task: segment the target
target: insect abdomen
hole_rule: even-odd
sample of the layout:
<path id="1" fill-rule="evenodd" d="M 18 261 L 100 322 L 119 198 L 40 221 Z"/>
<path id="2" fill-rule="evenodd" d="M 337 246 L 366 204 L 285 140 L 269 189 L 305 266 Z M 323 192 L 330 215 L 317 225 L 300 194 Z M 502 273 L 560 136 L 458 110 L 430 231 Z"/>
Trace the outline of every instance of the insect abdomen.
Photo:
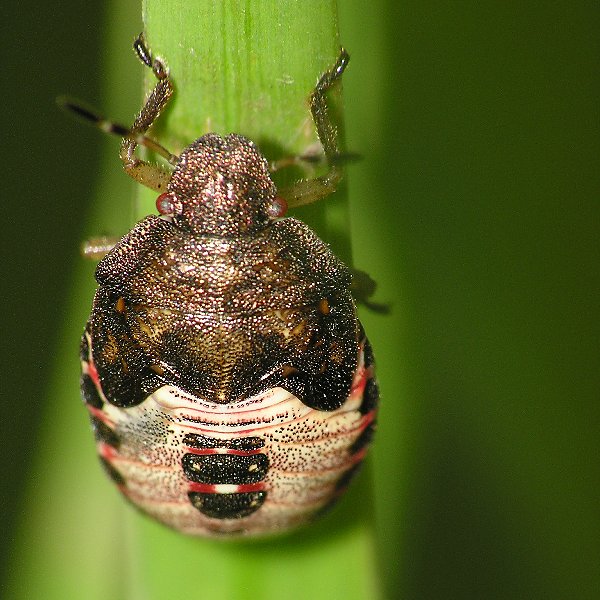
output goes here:
<path id="1" fill-rule="evenodd" d="M 332 502 L 346 486 L 366 452 L 374 424 L 376 397 L 366 397 L 376 392 L 371 363 L 365 363 L 365 339 L 360 342 L 358 361 L 349 396 L 339 409 L 328 412 L 310 408 L 279 386 L 235 404 L 214 404 L 190 395 L 173 386 L 160 387 L 138 406 L 123 409 L 106 402 L 90 352 L 83 362 L 83 378 L 89 410 L 94 421 L 102 423 L 102 435 L 97 436 L 98 452 L 121 492 L 142 510 L 164 523 L 186 533 L 202 535 L 256 535 L 280 531 L 306 522 Z"/>

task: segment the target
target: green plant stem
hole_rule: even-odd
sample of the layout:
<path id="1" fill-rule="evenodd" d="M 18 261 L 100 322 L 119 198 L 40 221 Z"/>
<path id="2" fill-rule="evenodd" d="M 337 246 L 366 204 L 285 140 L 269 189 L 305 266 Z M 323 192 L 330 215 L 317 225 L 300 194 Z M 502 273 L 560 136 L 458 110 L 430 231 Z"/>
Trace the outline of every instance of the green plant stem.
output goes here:
<path id="1" fill-rule="evenodd" d="M 144 13 L 147 40 L 154 53 L 166 60 L 176 87 L 174 102 L 154 131 L 159 140 L 175 153 L 205 132 L 240 133 L 256 141 L 270 160 L 302 153 L 317 141 L 306 100 L 321 73 L 334 62 L 339 51 L 336 3 L 313 0 L 306 2 L 189 2 L 184 4 L 170 0 L 145 0 Z M 338 508 L 322 521 L 286 537 L 256 542 L 220 542 L 185 538 L 148 521 L 136 518 L 137 543 L 133 554 L 139 558 L 136 585 L 145 599 L 196 595 L 201 581 L 201 597 L 240 598 L 317 598 L 374 599 L 378 596 L 372 521 L 369 517 L 369 485 L 366 473 Z M 298 213 L 349 259 L 349 246 L 346 203 L 339 197 Z M 155 197 L 143 192 L 143 207 Z M 339 565 L 354 565 L 351 571 Z M 149 75 L 148 87 L 154 83 Z"/>
<path id="2" fill-rule="evenodd" d="M 322 73 L 336 61 L 340 46 L 337 24 L 337 8 L 335 0 L 310 0 L 249 2 L 241 0 L 223 2 L 218 0 L 182 2 L 178 0 L 144 0 L 144 21 L 148 42 L 155 54 L 164 58 L 172 74 L 176 90 L 172 103 L 153 131 L 172 152 L 177 152 L 208 131 L 222 134 L 239 133 L 255 141 L 270 161 L 302 154 L 315 146 L 317 139 L 307 103 L 308 96 Z M 350 260 L 347 206 L 339 193 L 324 203 L 301 209 L 298 214 L 318 231 L 345 260 Z M 295 169 L 276 173 L 276 184 L 301 176 L 315 176 Z M 154 195 L 143 193 L 140 216 L 153 208 Z M 335 112 L 339 89 L 329 95 Z M 147 73 L 148 88 L 154 84 L 152 75 Z"/>
<path id="3" fill-rule="evenodd" d="M 129 561 L 127 557 L 127 508 L 115 490 L 111 490 L 98 464 L 93 437 L 78 387 L 79 374 L 78 343 L 91 307 L 95 285 L 93 263 L 82 259 L 76 246 L 72 250 L 72 284 L 63 299 L 56 299 L 56 313 L 47 316 L 57 322 L 61 341 L 54 353 L 53 374 L 46 390 L 41 390 L 38 405 L 42 415 L 39 435 L 31 441 L 33 465 L 23 497 L 21 518 L 12 548 L 6 591 L 0 591 L 0 596 L 11 600 L 39 598 L 46 600 L 100 600 L 124 598 L 123 588 Z M 135 60 L 122 60 L 128 53 L 127 45 L 139 26 L 139 14 L 130 3 L 115 3 L 106 15 L 111 27 L 106 27 L 102 52 L 106 77 L 104 101 L 89 99 L 93 103 L 99 102 L 102 110 L 118 119 L 132 111 L 141 80 L 135 76 Z M 131 227 L 131 185 L 118 167 L 118 141 L 100 135 L 89 127 L 89 143 L 103 145 L 103 157 L 96 171 L 94 198 L 83 238 L 104 232 L 121 233 Z M 94 73 L 82 73 L 80 77 L 93 78 Z M 65 119 L 65 136 L 70 126 Z M 65 190 L 69 190 L 69 181 L 64 181 Z M 73 204 L 83 201 L 73 198 Z"/>
<path id="4" fill-rule="evenodd" d="M 154 600 L 172 598 L 257 598 L 376 600 L 379 595 L 369 474 L 366 468 L 336 508 L 319 522 L 285 537 L 255 542 L 219 542 L 185 537 L 148 520 L 128 506 L 103 474 L 97 461 L 93 440 L 79 396 L 77 346 L 90 306 L 94 291 L 93 264 L 83 263 L 73 248 L 75 270 L 73 292 L 64 304 L 63 344 L 56 352 L 55 374 L 41 408 L 45 411 L 37 456 L 23 506 L 23 517 L 10 569 L 6 598 Z M 151 50 L 166 59 L 176 85 L 176 99 L 152 134 L 176 152 L 207 131 L 242 133 L 257 142 L 270 160 L 305 152 L 316 140 L 306 100 L 321 73 L 334 62 L 339 49 L 335 3 L 314 0 L 293 2 L 183 2 L 147 0 L 144 5 L 144 19 Z M 135 110 L 136 74 L 143 72 L 128 47 L 139 30 L 136 13 L 123 3 L 114 3 L 107 43 L 107 100 L 101 104 L 102 112 L 124 122 L 122 115 Z M 86 235 L 124 233 L 134 224 L 127 200 L 133 187 L 119 167 L 116 140 L 97 141 L 96 132 L 90 131 L 90 143 L 104 143 L 109 153 L 98 171 L 102 175 Z M 346 260 L 350 259 L 346 205 L 341 194 L 316 206 L 296 211 L 298 216 L 308 221 Z M 140 189 L 142 201 L 136 210 L 139 216 L 153 212 L 154 195 Z"/>

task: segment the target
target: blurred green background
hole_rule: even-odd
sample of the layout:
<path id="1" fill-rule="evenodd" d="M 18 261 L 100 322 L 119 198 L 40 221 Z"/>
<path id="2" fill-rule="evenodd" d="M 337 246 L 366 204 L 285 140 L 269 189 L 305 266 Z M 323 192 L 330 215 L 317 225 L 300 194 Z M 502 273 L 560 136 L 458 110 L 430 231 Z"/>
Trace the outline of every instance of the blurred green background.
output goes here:
<path id="1" fill-rule="evenodd" d="M 352 54 L 352 65 L 344 81 L 348 146 L 365 157 L 349 172 L 355 263 L 381 282 L 378 299 L 392 304 L 391 317 L 363 313 L 381 365 L 383 408 L 373 462 L 381 564 L 389 598 L 597 598 L 600 587 L 599 430 L 598 310 L 599 220 L 599 49 L 600 11 L 597 3 L 433 3 L 412 1 L 363 3 L 340 1 L 341 37 Z M 3 5 L 2 61 L 4 69 L 1 113 L 4 220 L 2 239 L 2 478 L 0 482 L 3 566 L 12 553 L 29 468 L 45 451 L 35 434 L 58 417 L 45 411 L 49 376 L 60 337 L 73 317 L 65 305 L 81 240 L 96 229 L 87 216 L 99 168 L 119 169 L 115 143 L 69 121 L 54 106 L 54 96 L 67 92 L 115 114 L 104 99 L 102 49 L 111 26 L 107 4 L 67 1 L 26 11 Z M 129 112 L 114 115 L 124 121 L 137 108 L 140 70 L 130 59 L 116 85 L 131 98 Z M 126 49 L 139 28 L 139 19 L 112 29 Z M 44 489 L 30 488 L 43 512 Z M 386 383 L 385 373 L 394 373 L 394 384 Z M 103 148 L 109 150 L 111 160 L 101 160 Z"/>

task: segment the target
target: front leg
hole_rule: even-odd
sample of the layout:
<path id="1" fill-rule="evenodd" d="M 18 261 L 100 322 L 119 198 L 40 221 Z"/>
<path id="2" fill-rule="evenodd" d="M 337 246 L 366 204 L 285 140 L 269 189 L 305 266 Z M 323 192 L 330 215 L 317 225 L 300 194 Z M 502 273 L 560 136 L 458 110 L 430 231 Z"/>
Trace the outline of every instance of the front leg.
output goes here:
<path id="1" fill-rule="evenodd" d="M 321 76 L 310 97 L 310 109 L 320 142 L 323 148 L 328 165 L 328 171 L 323 176 L 313 179 L 299 181 L 289 187 L 282 190 L 280 195 L 285 199 L 289 207 L 294 207 L 314 202 L 325 196 L 334 192 L 343 174 L 338 158 L 340 156 L 338 131 L 333 122 L 327 105 L 326 96 L 327 92 L 341 77 L 349 61 L 349 54 L 342 48 L 335 64 Z"/>
<path id="2" fill-rule="evenodd" d="M 171 176 L 169 172 L 157 166 L 140 159 L 134 154 L 139 142 L 138 136 L 144 136 L 151 126 L 159 116 L 173 94 L 173 87 L 166 67 L 158 58 L 153 58 L 142 34 L 140 34 L 134 43 L 134 49 L 139 58 L 147 67 L 151 68 L 158 82 L 135 119 L 128 136 L 124 137 L 121 146 L 120 157 L 124 164 L 124 168 L 128 175 L 140 183 L 158 192 L 164 192 Z M 178 156 L 168 153 L 165 157 L 172 165 L 176 164 Z"/>

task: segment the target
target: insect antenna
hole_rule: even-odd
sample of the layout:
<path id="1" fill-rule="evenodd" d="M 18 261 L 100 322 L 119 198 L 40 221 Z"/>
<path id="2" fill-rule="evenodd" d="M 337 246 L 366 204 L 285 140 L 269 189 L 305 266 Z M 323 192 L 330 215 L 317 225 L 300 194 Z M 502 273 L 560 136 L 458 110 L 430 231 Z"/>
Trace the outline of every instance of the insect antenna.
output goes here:
<path id="1" fill-rule="evenodd" d="M 137 144 L 145 147 L 163 157 L 172 165 L 176 165 L 179 157 L 169 151 L 155 140 L 144 135 L 131 130 L 129 127 L 123 125 L 106 119 L 92 110 L 86 107 L 82 103 L 66 97 L 59 97 L 56 102 L 61 108 L 92 124 L 97 128 L 106 133 L 120 136 L 124 138 L 133 140 Z"/>
<path id="2" fill-rule="evenodd" d="M 311 153 L 295 156 L 286 157 L 270 162 L 270 171 L 275 172 L 284 168 L 302 164 L 317 165 L 325 164 L 337 166 L 341 166 L 362 160 L 363 156 L 357 152 L 343 151 L 327 157 L 322 153 L 316 154 Z"/>

